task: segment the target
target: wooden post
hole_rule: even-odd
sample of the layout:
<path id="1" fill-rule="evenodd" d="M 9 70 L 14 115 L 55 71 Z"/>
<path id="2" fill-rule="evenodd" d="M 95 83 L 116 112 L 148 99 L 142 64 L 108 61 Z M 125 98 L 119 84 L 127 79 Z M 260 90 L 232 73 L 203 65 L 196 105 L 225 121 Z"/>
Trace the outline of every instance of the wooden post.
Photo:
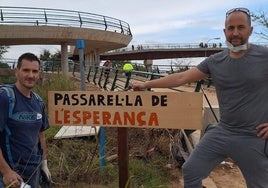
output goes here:
<path id="1" fill-rule="evenodd" d="M 118 127 L 118 153 L 119 159 L 118 157 L 119 169 L 119 188 L 128 188 L 129 186 L 129 157 L 128 138 L 128 128 L 124 127 L 120 127 L 119 129 Z"/>

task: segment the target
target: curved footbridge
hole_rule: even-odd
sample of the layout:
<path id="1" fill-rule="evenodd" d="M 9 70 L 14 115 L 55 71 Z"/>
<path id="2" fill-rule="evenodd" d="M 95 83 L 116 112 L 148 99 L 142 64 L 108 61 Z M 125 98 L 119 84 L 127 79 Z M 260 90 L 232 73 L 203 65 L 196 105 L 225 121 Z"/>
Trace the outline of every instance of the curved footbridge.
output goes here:
<path id="1" fill-rule="evenodd" d="M 61 65 L 63 74 L 67 74 L 68 70 L 68 45 L 72 50 L 76 51 L 75 46 L 76 40 L 85 40 L 85 46 L 84 53 L 85 57 L 85 63 L 91 65 L 97 62 L 100 62 L 100 54 L 108 51 L 113 50 L 127 46 L 132 39 L 132 36 L 129 24 L 121 20 L 106 16 L 83 12 L 66 10 L 37 8 L 21 7 L 14 7 L 0 6 L 0 13 L 1 17 L 0 24 L 0 45 L 44 45 L 42 44 L 51 45 L 61 45 Z"/>

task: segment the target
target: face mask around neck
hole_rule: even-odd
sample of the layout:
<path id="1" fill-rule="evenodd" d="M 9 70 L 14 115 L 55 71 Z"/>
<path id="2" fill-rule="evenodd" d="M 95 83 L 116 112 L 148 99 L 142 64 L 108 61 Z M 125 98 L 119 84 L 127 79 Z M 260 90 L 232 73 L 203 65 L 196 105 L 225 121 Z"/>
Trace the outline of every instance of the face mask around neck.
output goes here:
<path id="1" fill-rule="evenodd" d="M 242 45 L 237 46 L 233 46 L 230 42 L 227 41 L 225 42 L 228 48 L 229 49 L 233 52 L 235 53 L 239 52 L 243 50 L 247 50 L 247 43 L 246 43 Z"/>

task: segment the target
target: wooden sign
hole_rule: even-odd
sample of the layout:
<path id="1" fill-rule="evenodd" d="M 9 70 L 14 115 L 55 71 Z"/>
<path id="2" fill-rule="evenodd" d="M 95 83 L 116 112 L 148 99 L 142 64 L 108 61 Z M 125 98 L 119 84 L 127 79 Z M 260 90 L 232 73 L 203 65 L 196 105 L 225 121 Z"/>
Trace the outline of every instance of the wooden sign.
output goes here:
<path id="1" fill-rule="evenodd" d="M 203 102 L 202 93 L 191 93 L 187 92 L 183 93 L 171 92 L 150 92 L 140 91 L 130 92 L 98 91 L 49 91 L 48 101 L 49 119 L 51 125 L 62 125 L 77 126 L 75 125 L 92 126 L 119 127 L 159 128 L 184 129 L 202 129 L 202 112 Z"/>

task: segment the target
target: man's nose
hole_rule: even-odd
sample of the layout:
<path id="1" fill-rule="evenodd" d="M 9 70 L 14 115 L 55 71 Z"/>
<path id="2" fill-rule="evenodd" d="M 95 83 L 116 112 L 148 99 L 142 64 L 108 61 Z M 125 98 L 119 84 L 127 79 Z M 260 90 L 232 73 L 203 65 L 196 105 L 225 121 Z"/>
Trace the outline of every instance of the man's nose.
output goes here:
<path id="1" fill-rule="evenodd" d="M 235 28 L 233 32 L 233 35 L 239 35 L 239 31 L 238 28 Z"/>
<path id="2" fill-rule="evenodd" d="M 35 75 L 33 71 L 29 71 L 29 72 L 28 76 L 31 77 L 33 77 Z"/>

